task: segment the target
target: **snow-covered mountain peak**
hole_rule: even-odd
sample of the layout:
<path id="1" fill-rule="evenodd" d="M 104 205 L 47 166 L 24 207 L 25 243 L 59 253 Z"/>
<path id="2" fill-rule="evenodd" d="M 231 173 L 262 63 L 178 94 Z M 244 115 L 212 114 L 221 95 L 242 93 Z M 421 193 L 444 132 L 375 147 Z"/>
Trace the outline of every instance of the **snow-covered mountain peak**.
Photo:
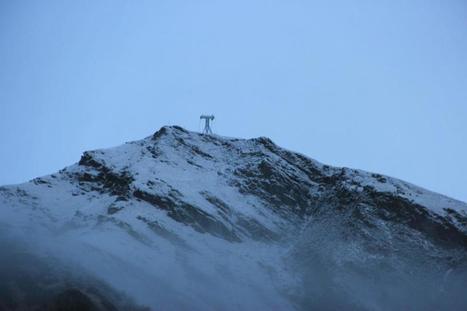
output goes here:
<path id="1" fill-rule="evenodd" d="M 111 148 L 84 152 L 79 162 L 51 175 L 37 178 L 25 184 L 0 187 L 1 224 L 30 240 L 31 236 L 42 237 L 36 244 L 67 261 L 87 265 L 93 274 L 147 305 L 167 310 L 191 309 L 260 310 L 273 309 L 288 310 L 336 302 L 325 301 L 319 288 L 301 286 L 309 281 L 310 266 L 320 274 L 323 266 L 349 278 L 334 284 L 335 280 L 326 279 L 341 292 L 355 296 L 352 301 L 363 308 L 373 309 L 365 300 L 363 292 L 354 292 L 347 265 L 364 269 L 370 264 L 387 265 L 400 274 L 414 266 L 401 258 L 427 258 L 439 271 L 459 265 L 467 248 L 467 204 L 387 176 L 353 169 L 333 167 L 280 147 L 267 138 L 241 139 L 199 134 L 176 126 L 165 126 L 149 137 Z M 321 300 L 307 301 L 309 295 L 318 295 Z M 362 289 L 369 284 L 365 278 L 360 278 Z"/>

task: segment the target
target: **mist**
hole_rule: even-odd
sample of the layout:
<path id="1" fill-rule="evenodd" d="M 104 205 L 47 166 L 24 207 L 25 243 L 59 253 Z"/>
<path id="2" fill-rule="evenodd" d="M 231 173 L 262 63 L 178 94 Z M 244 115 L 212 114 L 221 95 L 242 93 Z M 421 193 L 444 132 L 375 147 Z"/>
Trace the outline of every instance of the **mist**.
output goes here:
<path id="1" fill-rule="evenodd" d="M 245 252 L 259 262 L 238 262 L 242 257 L 219 254 L 215 259 L 179 244 L 172 247 L 175 257 L 165 253 L 159 253 L 157 259 L 149 251 L 144 266 L 131 259 L 135 254 L 129 252 L 117 256 L 118 248 L 102 250 L 80 240 L 78 235 L 52 231 L 31 223 L 27 232 L 19 232 L 6 225 L 3 217 L 0 233 L 0 302 L 0 310 L 40 310 L 66 290 L 77 289 L 88 295 L 100 310 L 109 310 L 105 306 L 111 305 L 120 310 L 141 310 L 145 307 L 151 310 L 380 310 L 441 310 L 465 310 L 467 303 L 465 292 L 467 285 L 467 257 L 465 252 L 440 251 L 427 244 L 422 248 L 416 240 L 412 243 L 393 235 L 394 231 L 382 235 L 381 228 L 372 228 L 368 233 L 352 225 L 349 213 L 343 212 L 337 215 L 323 214 L 304 223 L 299 236 L 296 232 L 285 239 L 292 243 L 277 242 L 259 247 L 231 245 L 232 252 Z M 207 242 L 207 247 L 216 248 L 215 242 Z M 380 239 L 381 244 L 375 244 L 373 239 Z"/>
<path id="2" fill-rule="evenodd" d="M 143 311 L 148 309 L 137 306 L 131 298 L 107 283 L 95 277 L 88 269 L 69 260 L 64 260 L 63 254 L 56 250 L 58 245 L 55 245 L 55 253 L 48 250 L 43 239 L 52 237 L 44 235 L 25 239 L 8 232 L 2 225 L 0 229 L 0 287 L 0 310 L 29 310 L 46 311 L 77 310 L 128 310 Z"/>
<path id="3" fill-rule="evenodd" d="M 309 221 L 297 243 L 290 251 L 288 263 L 294 272 L 301 276 L 302 284 L 294 297 L 298 305 L 305 310 L 465 310 L 467 306 L 465 291 L 467 287 L 467 253 L 462 249 L 455 250 L 439 248 L 428 242 L 420 243 L 425 237 L 404 228 L 401 232 L 379 224 L 365 228 L 353 217 L 351 209 L 332 215 L 325 213 Z M 419 238 L 409 238 L 413 234 Z"/>
<path id="4" fill-rule="evenodd" d="M 184 245 L 156 246 L 138 235 L 131 236 L 126 232 L 110 234 L 106 239 L 99 238 L 99 245 L 108 244 L 104 247 L 93 245 L 78 235 L 65 230 L 55 231 L 30 222 L 27 231 L 20 231 L 5 225 L 7 219 L 3 216 L 1 220 L 0 245 L 1 251 L 0 288 L 0 310 L 39 310 L 69 289 L 77 289 L 88 295 L 103 310 L 106 303 L 115 306 L 116 310 L 137 310 L 145 308 L 156 310 L 292 310 L 289 302 L 280 293 L 281 280 L 276 280 L 277 285 L 270 282 L 275 279 L 279 279 L 278 273 L 281 269 L 276 266 L 281 250 L 277 245 L 263 245 L 261 250 L 257 245 L 234 245 L 229 252 L 219 252 L 215 258 L 201 249 L 195 250 Z M 133 253 L 130 247 L 125 250 L 118 246 L 108 246 L 119 241 L 128 246 L 132 243 L 138 244 L 141 248 L 137 254 Z M 209 248 L 217 249 L 225 241 L 214 241 L 205 245 Z M 251 258 L 241 262 L 243 257 L 234 252 L 240 252 Z M 103 228 L 93 228 L 98 231 Z"/>

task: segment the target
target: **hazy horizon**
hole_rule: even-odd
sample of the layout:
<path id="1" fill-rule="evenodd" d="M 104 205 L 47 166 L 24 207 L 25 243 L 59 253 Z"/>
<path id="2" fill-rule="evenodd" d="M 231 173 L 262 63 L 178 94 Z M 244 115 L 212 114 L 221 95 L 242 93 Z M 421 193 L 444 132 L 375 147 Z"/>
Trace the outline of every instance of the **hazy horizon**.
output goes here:
<path id="1" fill-rule="evenodd" d="M 327 164 L 355 168 L 389 175 L 467 202 L 467 51 L 467 3 L 461 0 L 443 1 L 342 1 L 218 1 L 187 2 L 181 1 L 87 1 L 1 2 L 0 7 L 0 138 L 3 147 L 0 156 L 0 185 L 24 182 L 38 176 L 50 174 L 78 161 L 82 151 L 113 146 L 148 136 L 164 125 L 179 125 L 190 130 L 199 130 L 199 114 L 210 113 L 215 115 L 214 132 L 220 135 L 245 138 L 267 136 L 280 146 L 296 151 Z"/>

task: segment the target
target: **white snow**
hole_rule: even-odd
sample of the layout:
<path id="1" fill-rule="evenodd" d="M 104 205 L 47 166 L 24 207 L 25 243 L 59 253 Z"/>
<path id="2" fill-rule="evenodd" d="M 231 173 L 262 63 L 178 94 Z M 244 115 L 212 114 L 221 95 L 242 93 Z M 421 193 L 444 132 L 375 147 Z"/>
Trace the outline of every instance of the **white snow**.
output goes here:
<path id="1" fill-rule="evenodd" d="M 244 239 L 242 243 L 231 243 L 209 234 L 203 234 L 168 217 L 167 212 L 142 201 L 136 200 L 115 203 L 115 196 L 95 191 L 84 191 L 73 175 L 86 172 L 96 175 L 97 170 L 75 164 L 56 174 L 40 178 L 46 183 L 29 182 L 19 185 L 2 187 L 0 191 L 0 224 L 37 247 L 38 251 L 51 254 L 92 271 L 96 275 L 157 310 L 294 310 L 293 306 L 278 293 L 292 286 L 297 280 L 286 272 L 280 262 L 284 249 L 281 245 Z M 94 159 L 117 173 L 128 171 L 135 179 L 129 187 L 166 196 L 172 189 L 178 191 L 186 202 L 198 207 L 218 221 L 228 224 L 201 193 L 206 192 L 213 194 L 233 209 L 234 214 L 254 219 L 274 232 L 282 232 L 288 222 L 281 218 L 256 197 L 240 193 L 231 183 L 232 174 L 239 165 L 245 165 L 254 160 L 248 153 L 263 152 L 275 159 L 279 157 L 254 141 L 218 137 L 214 140 L 195 133 L 186 133 L 168 126 L 164 138 L 155 141 L 150 137 L 113 148 L 89 151 Z M 385 182 L 380 181 L 370 173 L 357 170 L 347 170 L 346 174 L 362 187 L 371 186 L 378 191 L 396 193 L 443 215 L 447 207 L 465 214 L 467 210 L 466 204 L 384 175 Z M 182 247 L 154 232 L 140 218 L 154 221 L 186 243 L 186 247 Z M 108 215 L 107 208 L 114 203 L 125 208 L 114 214 Z M 298 172 L 295 167 L 285 162 L 280 164 Z M 340 171 L 340 168 L 330 168 L 330 174 Z M 317 168 L 323 165 L 315 161 Z"/>

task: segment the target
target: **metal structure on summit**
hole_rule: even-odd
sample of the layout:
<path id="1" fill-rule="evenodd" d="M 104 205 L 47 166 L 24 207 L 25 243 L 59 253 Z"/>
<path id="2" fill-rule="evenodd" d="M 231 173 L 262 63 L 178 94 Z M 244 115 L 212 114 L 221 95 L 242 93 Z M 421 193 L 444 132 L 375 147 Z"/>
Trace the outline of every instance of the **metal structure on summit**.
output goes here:
<path id="1" fill-rule="evenodd" d="M 200 118 L 200 120 L 203 119 L 205 120 L 205 124 L 204 128 L 202 132 L 204 134 L 212 134 L 212 130 L 210 126 L 210 122 L 214 120 L 214 115 L 201 115 Z"/>

